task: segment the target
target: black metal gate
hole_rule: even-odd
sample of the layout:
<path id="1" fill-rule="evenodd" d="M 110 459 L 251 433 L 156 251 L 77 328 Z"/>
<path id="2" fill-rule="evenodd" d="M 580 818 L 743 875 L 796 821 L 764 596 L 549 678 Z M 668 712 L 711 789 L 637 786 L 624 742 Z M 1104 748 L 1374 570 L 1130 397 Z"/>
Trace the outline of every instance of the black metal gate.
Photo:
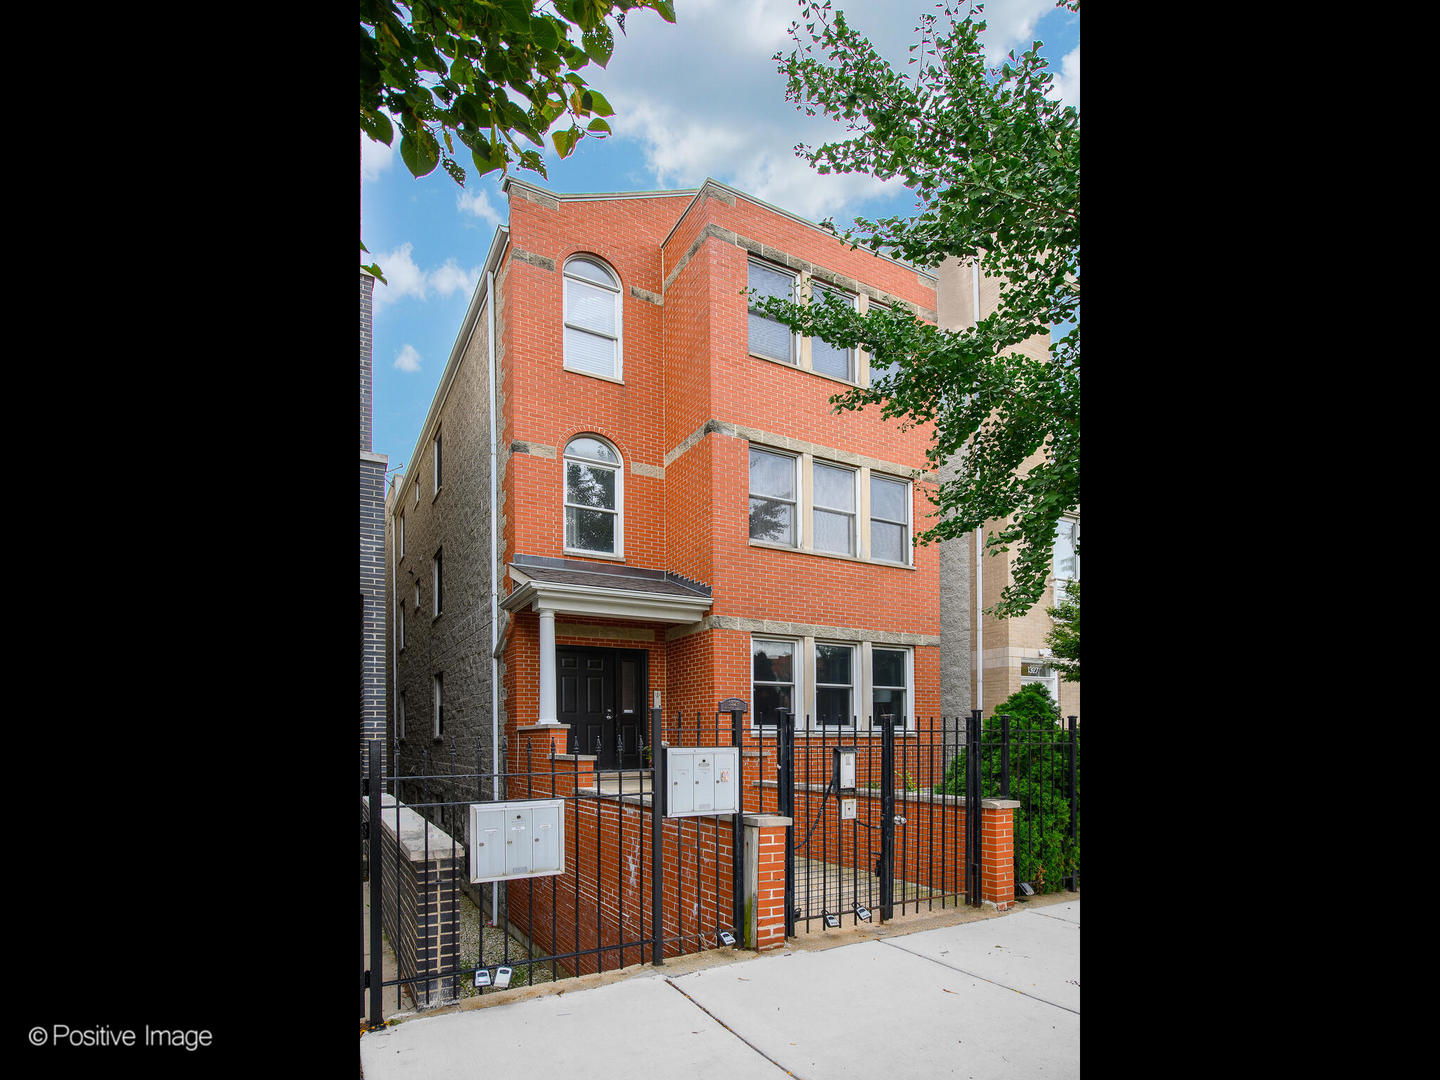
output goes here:
<path id="1" fill-rule="evenodd" d="M 596 771 L 586 755 L 546 753 L 532 761 L 524 750 L 517 766 L 497 773 L 480 767 L 481 746 L 458 747 L 453 738 L 403 760 L 393 744 L 387 761 L 379 740 L 367 744 L 368 770 L 362 802 L 362 863 L 369 917 L 362 921 L 361 1017 L 371 1029 L 382 1026 L 384 1009 L 420 1008 L 502 989 L 642 963 L 660 964 L 668 957 L 732 944 L 741 939 L 743 860 L 741 816 L 665 818 L 663 752 L 656 752 L 653 767 Z M 469 883 L 469 809 L 533 799 L 559 801 L 565 824 L 563 874 L 476 885 Z M 742 721 L 739 711 L 664 727 L 658 710 L 653 709 L 641 756 L 662 745 L 740 745 Z M 388 936 L 401 970 L 384 978 L 382 959 Z M 472 947 L 461 928 L 480 915 Z M 743 765 L 735 789 L 743 791 Z"/>
<path id="2" fill-rule="evenodd" d="M 979 752 L 960 752 L 980 737 L 979 716 L 937 721 L 882 715 L 865 725 L 814 724 L 781 710 L 776 735 L 778 810 L 792 819 L 786 842 L 786 934 L 791 935 L 950 906 L 980 903 L 981 837 Z M 839 751 L 854 754 L 854 788 L 840 788 Z"/>

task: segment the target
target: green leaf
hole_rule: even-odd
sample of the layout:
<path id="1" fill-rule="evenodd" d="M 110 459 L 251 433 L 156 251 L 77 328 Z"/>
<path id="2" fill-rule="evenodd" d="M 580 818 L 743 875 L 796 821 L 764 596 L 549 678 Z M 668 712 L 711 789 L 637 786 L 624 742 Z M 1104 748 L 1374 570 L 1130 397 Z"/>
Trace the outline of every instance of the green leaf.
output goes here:
<path id="1" fill-rule="evenodd" d="M 587 130 L 593 132 L 602 132 L 607 134 L 611 133 L 610 125 L 604 120 L 597 117 L 590 122 L 587 126 Z"/>
<path id="2" fill-rule="evenodd" d="M 420 177 L 429 174 L 438 165 L 440 153 L 438 142 L 428 129 L 421 128 L 414 132 L 404 132 L 401 139 L 400 152 L 402 160 L 414 177 Z"/>
<path id="3" fill-rule="evenodd" d="M 599 116 L 614 116 L 614 111 L 605 97 L 597 91 L 587 88 L 582 95 L 582 102 L 587 110 Z"/>
<path id="4" fill-rule="evenodd" d="M 580 133 L 576 128 L 557 130 L 552 133 L 552 139 L 556 150 L 560 157 L 567 157 L 572 151 Z"/>

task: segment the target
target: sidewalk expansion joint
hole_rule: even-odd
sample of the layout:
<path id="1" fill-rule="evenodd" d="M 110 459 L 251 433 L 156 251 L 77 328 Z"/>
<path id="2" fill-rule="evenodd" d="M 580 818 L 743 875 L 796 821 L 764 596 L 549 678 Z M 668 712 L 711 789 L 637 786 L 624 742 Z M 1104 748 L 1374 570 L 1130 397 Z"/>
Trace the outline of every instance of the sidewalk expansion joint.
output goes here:
<path id="1" fill-rule="evenodd" d="M 956 966 L 930 956 L 903 947 L 887 939 L 876 939 L 882 944 L 888 945 L 909 954 L 935 963 L 949 970 L 990 983 L 1005 990 L 1009 990 L 1037 1001 L 1072 1013 L 1079 1016 L 1080 1010 L 1049 1000 Z"/>
<path id="2" fill-rule="evenodd" d="M 703 1012 L 722 1028 L 773 1065 L 787 1076 L 798 1076 L 781 1065 L 763 1051 L 730 1027 L 678 986 L 674 982 L 669 976 L 665 976 L 664 981 L 688 1000 L 693 1005 Z"/>

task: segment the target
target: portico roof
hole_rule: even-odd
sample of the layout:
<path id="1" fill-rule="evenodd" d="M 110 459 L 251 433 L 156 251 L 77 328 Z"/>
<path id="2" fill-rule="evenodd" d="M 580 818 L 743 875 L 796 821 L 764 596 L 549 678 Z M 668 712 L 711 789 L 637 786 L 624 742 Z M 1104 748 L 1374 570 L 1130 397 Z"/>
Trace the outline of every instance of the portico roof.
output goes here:
<path id="1" fill-rule="evenodd" d="M 706 614 L 713 603 L 708 586 L 671 572 L 626 565 L 612 566 L 582 561 L 517 554 L 508 567 L 512 588 L 500 605 L 513 612 L 550 610 L 558 614 L 578 614 L 674 623 L 696 622 Z"/>

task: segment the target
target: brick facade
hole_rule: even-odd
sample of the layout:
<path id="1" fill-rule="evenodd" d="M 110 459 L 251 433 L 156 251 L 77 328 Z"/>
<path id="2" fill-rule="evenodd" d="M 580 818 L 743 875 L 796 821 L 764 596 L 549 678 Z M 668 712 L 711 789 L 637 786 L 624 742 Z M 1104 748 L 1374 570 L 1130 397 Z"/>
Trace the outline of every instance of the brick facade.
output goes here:
<path id="1" fill-rule="evenodd" d="M 386 457 L 372 452 L 372 423 L 373 277 L 360 271 L 360 524 L 361 670 L 361 775 L 368 769 L 365 747 L 369 740 L 386 738 L 387 637 L 386 628 L 386 588 L 387 582 L 385 492 Z"/>

